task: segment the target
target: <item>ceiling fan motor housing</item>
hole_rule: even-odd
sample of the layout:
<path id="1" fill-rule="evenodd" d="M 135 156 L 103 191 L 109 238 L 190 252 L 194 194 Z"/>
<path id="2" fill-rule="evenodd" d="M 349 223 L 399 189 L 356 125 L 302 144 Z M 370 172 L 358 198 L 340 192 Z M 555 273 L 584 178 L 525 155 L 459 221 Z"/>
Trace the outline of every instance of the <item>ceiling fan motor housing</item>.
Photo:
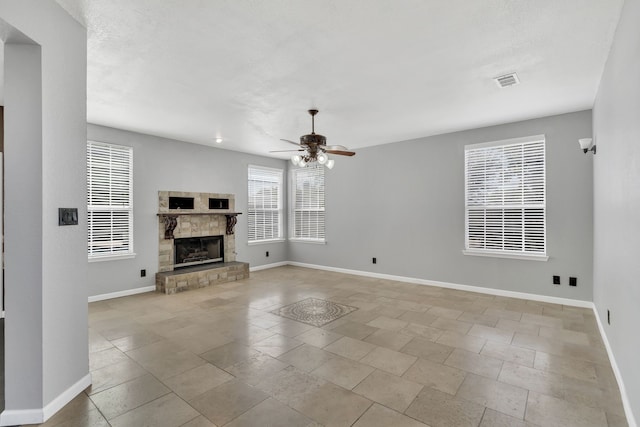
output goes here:
<path id="1" fill-rule="evenodd" d="M 312 134 L 304 135 L 300 137 L 300 144 L 303 145 L 309 146 L 316 145 L 326 145 L 326 137 L 322 135 L 313 133 Z"/>

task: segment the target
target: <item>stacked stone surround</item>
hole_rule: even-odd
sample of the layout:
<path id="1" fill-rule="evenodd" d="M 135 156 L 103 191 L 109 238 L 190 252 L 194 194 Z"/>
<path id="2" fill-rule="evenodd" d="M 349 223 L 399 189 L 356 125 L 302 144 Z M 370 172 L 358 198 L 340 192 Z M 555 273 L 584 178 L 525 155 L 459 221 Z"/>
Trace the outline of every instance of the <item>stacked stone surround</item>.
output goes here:
<path id="1" fill-rule="evenodd" d="M 227 235 L 226 230 L 227 220 L 225 214 L 235 212 L 235 198 L 233 194 L 206 193 L 159 191 L 158 229 L 159 247 L 159 267 L 156 276 L 156 290 L 166 293 L 175 293 L 183 290 L 212 285 L 249 277 L 249 267 L 247 263 L 236 263 L 236 257 L 235 234 Z M 173 232 L 174 238 L 182 238 L 212 236 L 223 236 L 224 258 L 224 263 L 219 263 L 178 269 L 174 273 L 174 240 L 165 238 L 165 221 L 162 214 L 178 215 L 176 228 Z M 185 210 L 175 209 L 169 209 L 169 197 L 192 197 L 194 201 L 194 209 Z M 229 210 L 209 209 L 209 198 L 229 199 Z"/>

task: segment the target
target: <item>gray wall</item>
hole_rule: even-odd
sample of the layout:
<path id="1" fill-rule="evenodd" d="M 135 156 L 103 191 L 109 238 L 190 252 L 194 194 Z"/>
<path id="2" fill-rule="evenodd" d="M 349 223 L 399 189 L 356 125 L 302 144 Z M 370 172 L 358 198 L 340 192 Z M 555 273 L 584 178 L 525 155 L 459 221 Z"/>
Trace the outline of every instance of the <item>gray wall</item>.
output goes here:
<path id="1" fill-rule="evenodd" d="M 446 282 L 590 301 L 592 297 L 592 158 L 579 152 L 577 138 L 591 136 L 591 110 L 574 113 L 360 149 L 355 157 L 337 159 L 335 169 L 326 172 L 326 245 L 291 243 L 289 249 L 291 261 Z M 464 248 L 464 145 L 470 144 L 546 133 L 547 185 L 547 232 L 548 262 L 466 256 L 461 253 Z M 551 285 L 552 275 L 562 275 L 562 286 Z M 578 286 L 572 289 L 568 286 L 568 276 L 578 277 Z M 378 257 L 376 266 L 372 264 L 371 257 Z"/>
<path id="2" fill-rule="evenodd" d="M 605 70 L 600 85 L 594 108 L 594 133 L 598 151 L 594 161 L 594 301 L 625 385 L 636 420 L 640 419 L 640 371 L 638 367 L 638 356 L 640 352 L 640 341 L 637 330 L 640 323 L 640 194 L 640 81 L 640 26 L 640 0 L 626 0 Z M 607 325 L 607 309 L 611 314 L 611 325 Z"/>
<path id="3" fill-rule="evenodd" d="M 286 261 L 288 257 L 286 242 L 281 242 L 247 246 L 247 174 L 249 164 L 285 169 L 286 161 L 182 142 L 90 124 L 88 128 L 88 139 L 133 147 L 134 165 L 134 250 L 137 256 L 132 259 L 114 260 L 89 263 L 89 295 L 93 296 L 155 285 L 155 274 L 158 269 L 158 190 L 223 193 L 235 194 L 236 210 L 242 213 L 235 228 L 237 260 L 249 262 L 251 267 Z M 145 278 L 140 277 L 140 269 L 148 270 Z M 266 251 L 271 252 L 269 257 L 264 256 Z"/>
<path id="4" fill-rule="evenodd" d="M 5 338 L 6 410 L 1 421 L 6 422 L 5 415 L 42 417 L 44 407 L 53 410 L 87 385 L 89 380 L 87 322 L 86 221 L 77 226 L 58 227 L 58 207 L 78 207 L 82 219 L 86 216 L 85 148 L 86 144 L 86 31 L 52 0 L 2 0 L 0 4 L 0 24 L 3 36 L 8 36 L 5 52 L 5 239 L 6 333 Z"/>

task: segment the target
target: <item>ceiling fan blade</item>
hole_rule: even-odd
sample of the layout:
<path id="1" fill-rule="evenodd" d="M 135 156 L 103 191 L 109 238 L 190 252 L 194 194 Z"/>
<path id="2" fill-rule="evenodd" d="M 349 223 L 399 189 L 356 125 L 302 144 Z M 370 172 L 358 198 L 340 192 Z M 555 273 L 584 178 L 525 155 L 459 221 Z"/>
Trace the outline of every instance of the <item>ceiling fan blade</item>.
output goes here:
<path id="1" fill-rule="evenodd" d="M 326 153 L 334 154 L 338 155 L 349 156 L 354 156 L 356 153 L 352 151 L 340 150 L 325 150 Z"/>
<path id="2" fill-rule="evenodd" d="M 288 152 L 298 152 L 307 151 L 303 149 L 299 149 L 297 150 L 293 149 L 291 150 L 283 150 L 269 151 L 269 153 L 273 153 Z"/>
<path id="3" fill-rule="evenodd" d="M 352 151 L 347 148 L 347 147 L 340 145 L 331 145 L 329 146 L 324 146 L 325 150 L 346 151 Z"/>
<path id="4" fill-rule="evenodd" d="M 287 139 L 279 139 L 282 141 L 290 143 L 295 145 L 300 146 L 300 144 Z"/>

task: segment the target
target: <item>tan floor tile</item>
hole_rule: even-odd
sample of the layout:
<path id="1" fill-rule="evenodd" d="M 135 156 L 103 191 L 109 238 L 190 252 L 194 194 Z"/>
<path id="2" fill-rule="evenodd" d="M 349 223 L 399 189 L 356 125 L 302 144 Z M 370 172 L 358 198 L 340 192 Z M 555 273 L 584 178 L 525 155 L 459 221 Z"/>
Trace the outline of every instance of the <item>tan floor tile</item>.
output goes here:
<path id="1" fill-rule="evenodd" d="M 468 374 L 457 392 L 457 396 L 464 399 L 487 407 L 519 419 L 524 419 L 525 410 L 527 399 L 528 391 L 524 389 L 472 374 Z"/>
<path id="2" fill-rule="evenodd" d="M 438 317 L 437 315 L 431 314 L 427 312 L 417 312 L 409 311 L 404 314 L 397 319 L 403 320 L 408 322 L 425 326 L 431 325 Z"/>
<path id="3" fill-rule="evenodd" d="M 472 323 L 464 322 L 449 318 L 439 317 L 433 322 L 430 326 L 435 328 L 444 330 L 453 331 L 463 334 L 467 333 L 473 325 Z"/>
<path id="4" fill-rule="evenodd" d="M 429 427 L 422 423 L 378 404 L 373 404 L 357 422 L 352 426 L 355 427 L 423 427 Z"/>
<path id="5" fill-rule="evenodd" d="M 463 314 L 462 310 L 453 309 L 449 308 L 435 306 L 430 308 L 427 312 L 428 313 L 435 316 L 448 319 L 456 319 Z"/>
<path id="6" fill-rule="evenodd" d="M 507 362 L 505 362 L 498 378 L 499 381 L 540 393 L 558 397 L 563 397 L 563 380 L 562 376 L 555 374 Z"/>
<path id="7" fill-rule="evenodd" d="M 520 321 L 523 323 L 530 323 L 542 326 L 561 329 L 563 325 L 563 320 L 554 317 L 535 314 L 523 313 Z"/>
<path id="8" fill-rule="evenodd" d="M 330 383 L 327 383 L 310 393 L 303 395 L 301 399 L 293 403 L 293 408 L 316 421 L 327 426 L 350 426 L 367 410 L 372 403 L 371 401 L 357 394 Z"/>
<path id="9" fill-rule="evenodd" d="M 261 390 L 288 406 L 295 407 L 296 402 L 302 401 L 306 395 L 314 393 L 321 387 L 327 383 L 325 380 L 301 371 L 291 366 L 265 378 L 256 384 L 256 388 Z"/>
<path id="10" fill-rule="evenodd" d="M 159 357 L 164 354 L 183 351 L 185 349 L 172 341 L 164 339 L 166 340 L 151 343 L 127 352 L 126 351 L 127 356 L 139 363 L 143 361 L 147 361 Z"/>
<path id="11" fill-rule="evenodd" d="M 487 341 L 480 354 L 505 361 L 523 365 L 529 367 L 533 367 L 536 354 L 536 351 L 511 345 L 493 341 Z"/>
<path id="12" fill-rule="evenodd" d="M 497 379 L 503 365 L 503 361 L 501 360 L 475 353 L 460 349 L 455 349 L 445 362 L 445 365 L 454 367 L 492 379 Z"/>
<path id="13" fill-rule="evenodd" d="M 486 339 L 486 340 L 498 342 L 506 344 L 510 344 L 512 340 L 514 333 L 491 327 L 476 324 L 472 327 L 468 333 L 470 335 Z"/>
<path id="14" fill-rule="evenodd" d="M 615 391 L 605 391 L 594 386 L 592 382 L 580 380 L 568 377 L 563 377 L 563 397 L 566 401 L 600 409 L 611 414 L 623 416 L 625 413 L 619 393 Z"/>
<path id="15" fill-rule="evenodd" d="M 271 327 L 269 330 L 278 334 L 286 336 L 291 338 L 310 330 L 315 328 L 313 326 L 291 320 L 285 320 L 285 321 Z"/>
<path id="16" fill-rule="evenodd" d="M 540 326 L 535 324 L 529 323 L 523 323 L 509 319 L 502 318 L 496 323 L 496 328 L 499 329 L 511 332 L 520 333 L 537 336 L 539 332 Z"/>
<path id="17" fill-rule="evenodd" d="M 337 357 L 329 360 L 311 372 L 311 374 L 322 378 L 347 389 L 351 390 L 365 378 L 374 371 L 374 368 L 352 360 Z"/>
<path id="18" fill-rule="evenodd" d="M 92 395 L 91 399 L 106 418 L 110 420 L 135 408 L 166 394 L 171 393 L 169 389 L 151 375 L 146 375 Z"/>
<path id="19" fill-rule="evenodd" d="M 308 344 L 304 344 L 278 357 L 278 359 L 299 369 L 306 372 L 310 372 L 332 358 L 337 357 L 332 353 L 328 352 Z"/>
<path id="20" fill-rule="evenodd" d="M 541 326 L 538 336 L 550 338 L 561 341 L 574 344 L 587 346 L 590 345 L 590 339 L 589 335 L 583 332 L 579 332 L 563 329 Z"/>
<path id="21" fill-rule="evenodd" d="M 130 411 L 115 418 L 109 421 L 113 427 L 128 427 L 132 426 L 147 427 L 170 427 L 179 426 L 198 416 L 198 412 L 184 401 L 171 393 Z"/>
<path id="22" fill-rule="evenodd" d="M 425 387 L 418 395 L 414 401 L 405 412 L 408 416 L 419 420 L 432 427 L 471 426 L 477 426 L 482 418 L 485 408 L 484 406 L 458 398 L 431 388 Z"/>
<path id="23" fill-rule="evenodd" d="M 464 380 L 466 373 L 462 370 L 424 359 L 419 359 L 403 376 L 403 378 L 416 382 L 452 395 L 455 395 L 459 387 Z"/>
<path id="24" fill-rule="evenodd" d="M 242 343 L 236 342 L 232 342 L 230 343 L 216 348 L 200 355 L 200 357 L 209 362 L 222 369 L 224 369 L 232 365 L 249 359 L 262 353 Z"/>
<path id="25" fill-rule="evenodd" d="M 408 354 L 421 358 L 431 360 L 440 363 L 444 362 L 450 355 L 454 348 L 446 345 L 440 344 L 424 339 L 416 337 L 409 342 L 406 346 L 401 349 L 402 352 Z"/>
<path id="26" fill-rule="evenodd" d="M 597 376 L 595 366 L 593 363 L 571 358 L 557 356 L 538 351 L 535 357 L 534 368 L 540 370 L 551 372 L 580 380 L 587 381 L 597 382 Z"/>
<path id="27" fill-rule="evenodd" d="M 238 363 L 224 369 L 238 378 L 251 385 L 254 385 L 266 377 L 280 371 L 288 366 L 287 363 L 284 363 L 266 354 L 259 354 L 247 360 Z"/>
<path id="28" fill-rule="evenodd" d="M 354 388 L 353 391 L 367 398 L 400 412 L 404 412 L 422 389 L 423 385 L 379 371 L 375 371 Z"/>
<path id="29" fill-rule="evenodd" d="M 398 331 L 405 327 L 408 323 L 408 322 L 401 320 L 384 316 L 381 316 L 367 323 L 367 325 L 377 328 L 393 331 Z"/>
<path id="30" fill-rule="evenodd" d="M 376 347 L 374 345 L 348 337 L 344 337 L 323 348 L 325 350 L 353 360 L 359 360 Z"/>
<path id="31" fill-rule="evenodd" d="M 486 408 L 482 421 L 479 427 L 534 427 L 533 425 L 526 422 L 521 419 L 515 418 L 505 414 L 501 413 L 489 408 Z"/>
<path id="32" fill-rule="evenodd" d="M 441 336 L 444 331 L 440 329 L 435 328 L 414 323 L 409 323 L 406 327 L 401 330 L 401 333 L 407 334 L 411 336 L 417 336 L 431 341 L 435 341 Z"/>
<path id="33" fill-rule="evenodd" d="M 564 400 L 530 391 L 528 398 L 525 420 L 547 427 L 564 427 L 569 426 L 592 427 L 600 427 L 608 425 L 604 411 L 581 405 L 570 403 Z"/>
<path id="34" fill-rule="evenodd" d="M 91 328 L 89 328 L 89 353 L 97 352 L 108 349 L 113 347 L 113 344 L 99 333 Z"/>
<path id="35" fill-rule="evenodd" d="M 234 380 L 223 384 L 189 401 L 190 405 L 215 424 L 221 426 L 232 420 L 263 401 L 269 397 L 267 394 L 238 380 Z"/>
<path id="36" fill-rule="evenodd" d="M 365 324 L 353 322 L 346 322 L 334 328 L 331 328 L 331 331 L 354 339 L 361 340 L 365 338 L 379 329 Z M 331 324 L 327 325 L 330 326 Z"/>
<path id="37" fill-rule="evenodd" d="M 129 359 L 91 372 L 92 384 L 87 391 L 88 394 L 94 394 L 112 387 L 147 374 L 147 371 L 134 361 Z"/>
<path id="38" fill-rule="evenodd" d="M 163 340 L 164 338 L 159 335 L 149 331 L 143 331 L 138 333 L 120 338 L 112 341 L 113 344 L 119 349 L 124 352 L 126 352 L 146 345 Z"/>
<path id="39" fill-rule="evenodd" d="M 211 423 L 207 418 L 201 415 L 199 415 L 199 416 L 186 423 L 179 427 L 216 427 L 215 424 Z"/>
<path id="40" fill-rule="evenodd" d="M 499 319 L 498 317 L 480 313 L 472 313 L 466 312 L 457 318 L 457 320 L 462 321 L 493 328 L 495 327 Z"/>
<path id="41" fill-rule="evenodd" d="M 361 362 L 392 374 L 400 376 L 417 360 L 416 356 L 409 355 L 381 347 L 376 347 L 359 361 Z"/>
<path id="42" fill-rule="evenodd" d="M 437 343 L 465 350 L 476 353 L 479 353 L 485 344 L 486 343 L 486 339 L 470 335 L 463 334 L 453 331 L 446 331 L 438 338 Z"/>
<path id="43" fill-rule="evenodd" d="M 496 308 L 487 308 L 484 312 L 484 314 L 497 317 L 500 319 L 507 319 L 515 321 L 520 321 L 522 316 L 522 312 L 508 310 Z"/>
<path id="44" fill-rule="evenodd" d="M 110 365 L 125 361 L 129 359 L 124 353 L 115 347 L 111 347 L 97 352 L 90 353 L 89 358 L 89 367 L 91 371 L 103 368 Z"/>
<path id="45" fill-rule="evenodd" d="M 413 337 L 402 332 L 392 331 L 381 329 L 364 338 L 364 341 L 378 346 L 389 348 L 395 350 L 399 350 L 407 344 Z"/>
<path id="46" fill-rule="evenodd" d="M 224 427 L 257 427 L 272 426 L 305 427 L 312 424 L 312 420 L 272 398 L 268 398 L 252 408 L 229 423 Z"/>
<path id="47" fill-rule="evenodd" d="M 139 362 L 144 368 L 158 378 L 162 379 L 170 377 L 178 374 L 206 363 L 205 361 L 196 355 L 186 350 L 185 351 L 166 353 L 155 358 Z"/>
<path id="48" fill-rule="evenodd" d="M 273 357 L 277 357 L 303 344 L 302 342 L 292 338 L 278 334 L 274 335 L 252 345 L 252 348 L 269 355 Z"/>
<path id="49" fill-rule="evenodd" d="M 163 383 L 171 389 L 172 391 L 183 399 L 188 400 L 192 399 L 201 394 L 225 382 L 232 380 L 234 377 L 226 372 L 208 363 L 207 363 L 174 376 L 164 379 Z"/>
<path id="50" fill-rule="evenodd" d="M 314 328 L 294 337 L 298 340 L 316 347 L 322 348 L 328 345 L 342 337 L 342 335 L 334 332 L 319 328 Z"/>
<path id="51" fill-rule="evenodd" d="M 620 416 L 607 413 L 606 414 L 607 421 L 608 423 L 608 427 L 628 427 L 629 425 L 625 416 Z"/>

